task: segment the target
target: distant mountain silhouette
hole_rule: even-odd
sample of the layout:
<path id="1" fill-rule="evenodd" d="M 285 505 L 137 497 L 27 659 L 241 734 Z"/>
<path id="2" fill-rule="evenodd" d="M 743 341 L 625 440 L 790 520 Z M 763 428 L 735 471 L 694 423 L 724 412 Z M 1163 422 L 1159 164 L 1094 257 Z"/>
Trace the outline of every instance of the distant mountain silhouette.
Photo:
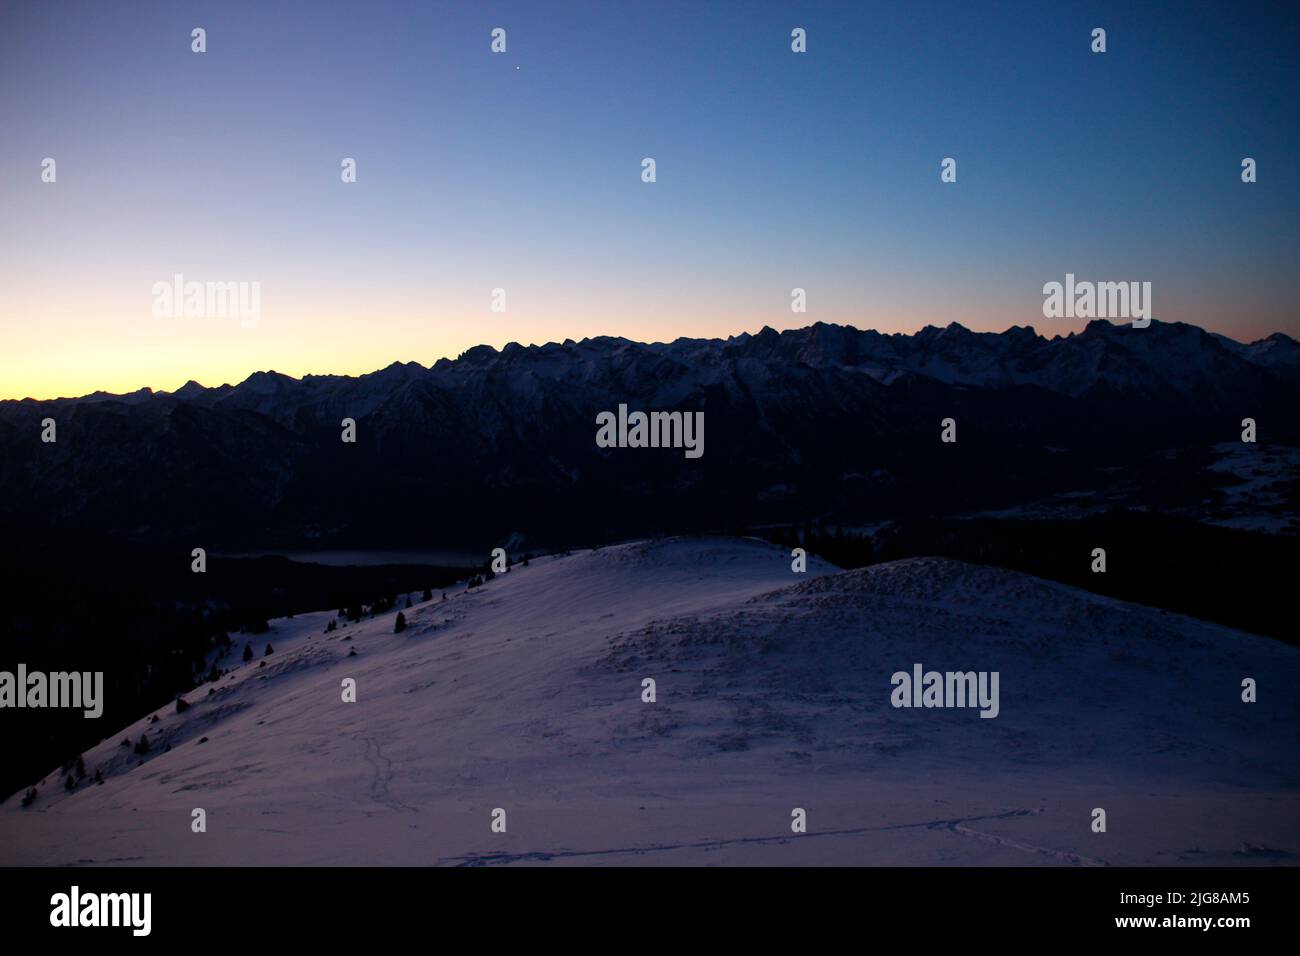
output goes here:
<path id="1" fill-rule="evenodd" d="M 1160 449 L 1238 441 L 1243 417 L 1258 421 L 1261 442 L 1295 441 L 1300 421 L 1300 344 L 1282 334 L 1246 345 L 1186 324 L 1153 322 L 1146 330 L 1095 320 L 1081 333 L 1047 339 L 1026 327 L 978 334 L 956 324 L 903 336 L 819 323 L 802 329 L 648 345 L 610 336 L 536 346 L 477 347 L 431 367 L 399 362 L 368 375 L 291 377 L 265 370 L 237 385 L 206 388 L 192 381 L 176 391 L 0 402 L 0 518 L 31 533 L 60 527 L 215 547 L 475 541 L 516 531 L 535 539 L 564 540 L 737 527 L 765 521 L 858 518 L 1000 505 L 1140 474 L 1140 464 Z M 599 449 L 594 442 L 596 415 L 621 403 L 640 409 L 703 410 L 706 418 L 705 457 L 691 462 L 672 449 Z M 49 416 L 58 422 L 58 443 L 42 445 L 40 421 Z M 940 420 L 957 420 L 958 443 L 940 444 Z M 357 444 L 339 440 L 343 418 L 357 421 Z"/>

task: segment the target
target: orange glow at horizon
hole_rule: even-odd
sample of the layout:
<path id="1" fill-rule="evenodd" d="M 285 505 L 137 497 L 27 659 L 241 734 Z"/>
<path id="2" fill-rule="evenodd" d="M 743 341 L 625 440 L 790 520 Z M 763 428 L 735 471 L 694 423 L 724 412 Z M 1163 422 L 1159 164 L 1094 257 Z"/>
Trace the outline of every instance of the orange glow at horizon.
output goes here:
<path id="1" fill-rule="evenodd" d="M 1034 302 L 959 309 L 939 293 L 927 301 L 906 303 L 877 300 L 870 312 L 850 307 L 846 296 L 820 302 L 812 291 L 807 313 L 791 313 L 788 301 L 776 301 L 760 311 L 753 302 L 693 303 L 689 314 L 664 294 L 632 311 L 611 297 L 586 302 L 581 315 L 558 308 L 534 309 L 517 297 L 509 299 L 506 313 L 492 314 L 486 303 L 455 302 L 454 318 L 440 317 L 402 301 L 340 302 L 333 307 L 280 311 L 265 304 L 256 328 L 241 328 L 238 318 L 167 318 L 114 315 L 113 320 L 68 319 L 71 303 L 61 304 L 56 315 L 24 321 L 0 315 L 0 323 L 8 330 L 6 348 L 0 356 L 0 399 L 77 397 L 99 391 L 121 394 L 147 387 L 157 391 L 173 391 L 192 379 L 207 387 L 239 383 L 255 372 L 272 370 L 298 378 L 307 375 L 364 375 L 400 361 L 428 366 L 484 343 L 498 349 L 512 341 L 526 346 L 601 336 L 619 336 L 642 342 L 663 342 L 681 338 L 725 338 L 769 326 L 782 331 L 824 322 L 890 333 L 913 333 L 927 325 L 943 326 L 955 321 L 973 330 L 1000 332 L 1013 325 L 1030 325 L 1047 338 L 1081 330 L 1087 321 L 1048 320 L 1032 313 Z M 1188 316 L 1182 320 L 1213 329 L 1216 324 Z"/>

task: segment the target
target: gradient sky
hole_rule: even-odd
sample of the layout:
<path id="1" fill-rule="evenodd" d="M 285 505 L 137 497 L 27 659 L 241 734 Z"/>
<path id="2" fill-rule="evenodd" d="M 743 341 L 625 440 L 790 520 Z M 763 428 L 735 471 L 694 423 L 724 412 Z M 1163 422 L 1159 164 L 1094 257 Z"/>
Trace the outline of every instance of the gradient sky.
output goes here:
<path id="1" fill-rule="evenodd" d="M 359 374 L 399 360 L 428 364 L 477 344 L 536 343 L 610 333 L 646 341 L 796 327 L 820 320 L 900 332 L 956 321 L 982 331 L 1027 324 L 1051 336 L 1086 324 L 1042 317 L 1042 283 L 1065 278 L 1152 281 L 1155 318 L 1188 321 L 1248 341 L 1279 330 L 1300 338 L 1295 292 L 1300 253 L 1300 16 L 1294 3 L 594 2 L 85 2 L 0 2 L 0 399 L 238 382 L 254 371 Z M 250 330 L 232 318 L 154 318 L 151 287 L 178 272 L 191 280 L 261 282 L 261 323 Z M 808 29 L 808 54 L 790 53 L 790 29 Z M 1108 29 L 1108 53 L 1089 52 L 1092 27 Z M 1242 157 L 1257 159 L 1259 183 L 1240 183 Z M 944 156 L 958 159 L 958 183 L 939 182 Z M 508 53 L 491 54 L 489 31 L 508 30 Z M 340 182 L 342 157 L 357 158 L 358 183 Z M 807 289 L 808 313 L 790 312 L 790 289 Z M 192 27 L 207 29 L 208 53 L 190 52 Z M 642 157 L 657 159 L 658 183 L 640 182 Z M 58 183 L 39 181 L 44 156 L 58 161 Z M 489 311 L 492 288 L 506 288 L 508 312 Z"/>

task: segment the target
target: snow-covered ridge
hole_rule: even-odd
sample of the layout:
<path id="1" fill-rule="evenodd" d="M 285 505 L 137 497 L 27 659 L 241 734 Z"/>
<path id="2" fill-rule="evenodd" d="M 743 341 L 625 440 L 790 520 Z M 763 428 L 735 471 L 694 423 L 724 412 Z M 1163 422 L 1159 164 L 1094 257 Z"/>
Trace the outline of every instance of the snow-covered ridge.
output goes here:
<path id="1" fill-rule="evenodd" d="M 1 863 L 413 863 L 573 859 L 578 862 L 752 862 L 1241 862 L 1292 859 L 1300 850 L 1295 824 L 1300 706 L 1289 692 L 1300 675 L 1300 649 L 1194 620 L 1096 596 L 1017 573 L 937 559 L 915 559 L 844 573 L 813 559 L 805 576 L 792 573 L 788 551 L 750 539 L 686 538 L 642 542 L 532 561 L 471 591 L 454 590 L 405 611 L 407 630 L 394 634 L 392 613 L 325 633 L 334 610 L 275 621 L 247 665 L 227 657 L 233 672 L 186 695 L 189 710 L 164 709 L 114 733 L 84 757 L 106 782 L 66 792 L 52 772 L 27 810 L 15 795 L 0 805 Z M 932 669 L 1000 671 L 1002 713 L 992 721 L 963 710 L 898 710 L 889 705 L 890 675 L 918 663 Z M 790 806 L 808 807 L 818 838 L 785 852 Z M 1126 828 L 1123 840 L 1092 840 L 1086 813 L 1101 805 Z M 507 834 L 491 834 L 487 815 L 498 806 L 512 814 Z M 1248 675 L 1260 681 L 1260 703 L 1242 703 L 1239 682 Z M 120 743 L 145 734 L 151 747 L 142 757 Z M 207 834 L 189 831 L 194 807 L 207 813 Z M 341 701 L 343 679 L 356 681 L 356 704 Z M 643 679 L 655 679 L 657 700 L 643 703 Z"/>

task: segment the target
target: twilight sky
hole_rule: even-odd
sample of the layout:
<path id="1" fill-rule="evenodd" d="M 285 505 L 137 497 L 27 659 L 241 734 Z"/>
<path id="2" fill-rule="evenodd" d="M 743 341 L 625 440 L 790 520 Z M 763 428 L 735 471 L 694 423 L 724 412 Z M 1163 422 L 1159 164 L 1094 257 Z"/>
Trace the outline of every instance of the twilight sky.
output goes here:
<path id="1" fill-rule="evenodd" d="M 956 321 L 980 331 L 1029 324 L 1048 336 L 1080 329 L 1087 320 L 1044 319 L 1042 285 L 1072 272 L 1081 279 L 1151 281 L 1154 317 L 1190 322 L 1248 341 L 1279 330 L 1300 338 L 1295 295 L 1300 254 L 1300 16 L 1294 3 L 654 2 L 244 2 L 86 2 L 0 1 L 0 399 L 238 382 L 254 371 L 359 374 L 399 360 L 428 364 L 477 344 L 536 343 L 610 333 L 647 341 L 803 326 L 819 320 L 899 332 Z M 254 329 L 233 318 L 155 318 L 152 286 L 179 273 L 188 280 L 260 282 L 262 316 Z M 1107 53 L 1090 53 L 1090 30 L 1107 28 Z M 791 288 L 807 289 L 808 313 L 791 313 Z M 807 29 L 808 53 L 791 53 L 790 30 Z M 490 53 L 490 30 L 507 29 L 507 53 Z M 1241 183 L 1241 159 L 1258 160 L 1258 183 Z M 957 183 L 940 183 L 942 158 L 957 159 Z M 191 53 L 191 29 L 206 28 L 208 52 Z M 340 182 L 342 158 L 357 159 L 357 183 Z M 641 158 L 656 159 L 658 182 L 641 182 Z M 57 160 L 57 183 L 41 182 L 43 158 Z M 491 289 L 505 288 L 507 312 L 491 312 Z"/>

